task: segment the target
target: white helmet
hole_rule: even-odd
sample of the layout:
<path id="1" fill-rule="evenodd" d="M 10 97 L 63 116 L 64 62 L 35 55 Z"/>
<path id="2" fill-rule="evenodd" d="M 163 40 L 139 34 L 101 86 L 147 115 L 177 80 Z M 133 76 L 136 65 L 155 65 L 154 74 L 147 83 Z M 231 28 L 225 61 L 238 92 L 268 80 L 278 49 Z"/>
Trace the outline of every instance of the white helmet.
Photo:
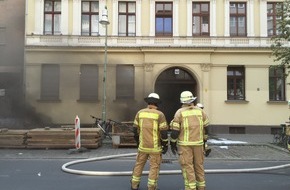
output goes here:
<path id="1" fill-rule="evenodd" d="M 180 96 L 180 102 L 183 103 L 188 104 L 193 102 L 196 98 L 197 97 L 194 97 L 192 93 L 189 91 L 183 91 Z"/>
<path id="2" fill-rule="evenodd" d="M 199 103 L 198 102 L 196 106 L 202 109 L 204 108 L 203 104 Z"/>
<path id="3" fill-rule="evenodd" d="M 151 98 L 160 99 L 159 95 L 156 93 L 150 93 L 148 96 L 148 98 Z"/>
<path id="4" fill-rule="evenodd" d="M 151 93 L 147 96 L 149 97 L 144 98 L 145 102 L 150 103 L 157 104 L 161 103 L 161 101 L 159 95 L 156 93 Z"/>

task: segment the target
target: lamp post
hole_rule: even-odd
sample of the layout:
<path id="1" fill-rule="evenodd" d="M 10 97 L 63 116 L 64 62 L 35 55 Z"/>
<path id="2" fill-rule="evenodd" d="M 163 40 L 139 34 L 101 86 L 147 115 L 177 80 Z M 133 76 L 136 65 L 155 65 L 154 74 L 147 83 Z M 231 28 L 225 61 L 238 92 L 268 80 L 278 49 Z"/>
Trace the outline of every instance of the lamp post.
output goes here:
<path id="1" fill-rule="evenodd" d="M 102 12 L 102 19 L 98 22 L 101 24 L 104 26 L 105 26 L 105 46 L 104 61 L 104 65 L 103 82 L 103 94 L 102 111 L 102 115 L 103 127 L 105 127 L 106 115 L 106 79 L 107 55 L 107 26 L 111 23 L 108 20 L 108 15 L 107 6 L 105 6 L 105 8 Z"/>

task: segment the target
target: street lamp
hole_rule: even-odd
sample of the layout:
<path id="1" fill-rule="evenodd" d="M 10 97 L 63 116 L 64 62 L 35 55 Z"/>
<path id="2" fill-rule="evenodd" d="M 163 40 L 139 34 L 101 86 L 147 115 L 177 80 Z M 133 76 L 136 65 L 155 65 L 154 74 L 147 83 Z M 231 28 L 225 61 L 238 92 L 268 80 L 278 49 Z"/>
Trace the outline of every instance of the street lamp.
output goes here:
<path id="1" fill-rule="evenodd" d="M 105 6 L 105 8 L 102 12 L 102 17 L 100 21 L 98 22 L 101 24 L 104 26 L 105 26 L 105 46 L 104 61 L 104 65 L 103 82 L 103 94 L 102 111 L 102 115 L 103 127 L 105 127 L 106 115 L 106 76 L 107 58 L 107 26 L 111 23 L 108 20 L 108 15 L 107 6 Z"/>

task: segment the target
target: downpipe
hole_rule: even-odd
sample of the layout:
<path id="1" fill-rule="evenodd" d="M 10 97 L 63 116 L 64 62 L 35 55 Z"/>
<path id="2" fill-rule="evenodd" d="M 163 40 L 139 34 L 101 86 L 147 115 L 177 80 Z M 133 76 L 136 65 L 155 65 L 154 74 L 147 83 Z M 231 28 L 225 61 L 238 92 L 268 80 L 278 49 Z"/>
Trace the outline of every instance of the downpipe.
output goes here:
<path id="1" fill-rule="evenodd" d="M 138 154 L 136 153 L 131 153 L 127 154 L 113 155 L 100 157 L 85 159 L 77 160 L 66 163 L 62 166 L 62 170 L 65 172 L 73 174 L 81 175 L 96 176 L 130 176 L 132 175 L 132 171 L 89 171 L 72 169 L 68 168 L 70 166 L 82 163 L 113 159 L 118 158 L 135 156 Z M 290 164 L 283 164 L 285 165 L 280 165 L 268 167 L 255 168 L 233 169 L 207 169 L 206 168 L 205 173 L 210 174 L 233 173 L 246 173 L 257 172 L 275 170 L 282 169 L 290 167 Z M 181 170 L 160 170 L 159 174 L 164 175 L 170 175 L 181 174 Z M 150 171 L 143 171 L 142 175 L 148 175 Z"/>

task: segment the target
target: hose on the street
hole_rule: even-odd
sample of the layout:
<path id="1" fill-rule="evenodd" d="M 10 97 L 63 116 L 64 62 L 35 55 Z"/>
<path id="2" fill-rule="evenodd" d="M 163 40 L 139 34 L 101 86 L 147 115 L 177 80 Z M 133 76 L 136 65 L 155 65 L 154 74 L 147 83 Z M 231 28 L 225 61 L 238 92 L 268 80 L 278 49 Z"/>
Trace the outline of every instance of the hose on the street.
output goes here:
<path id="1" fill-rule="evenodd" d="M 67 168 L 70 166 L 82 163 L 89 162 L 97 161 L 106 160 L 117 158 L 126 157 L 136 156 L 138 154 L 134 153 L 130 153 L 128 154 L 112 155 L 108 156 L 98 157 L 86 159 L 77 160 L 66 163 L 62 166 L 62 170 L 65 172 L 73 174 L 83 175 L 94 176 L 128 176 L 132 175 L 132 171 L 89 171 L 73 169 Z M 231 169 L 207 169 L 206 168 L 205 173 L 213 174 L 224 173 L 244 173 L 257 172 L 274 170 L 283 169 L 289 167 L 290 167 L 290 164 L 283 164 L 285 165 L 280 165 L 267 167 L 255 168 Z M 161 170 L 159 174 L 166 175 L 170 175 L 181 174 L 181 170 Z M 143 171 L 142 175 L 148 175 L 149 171 Z"/>

